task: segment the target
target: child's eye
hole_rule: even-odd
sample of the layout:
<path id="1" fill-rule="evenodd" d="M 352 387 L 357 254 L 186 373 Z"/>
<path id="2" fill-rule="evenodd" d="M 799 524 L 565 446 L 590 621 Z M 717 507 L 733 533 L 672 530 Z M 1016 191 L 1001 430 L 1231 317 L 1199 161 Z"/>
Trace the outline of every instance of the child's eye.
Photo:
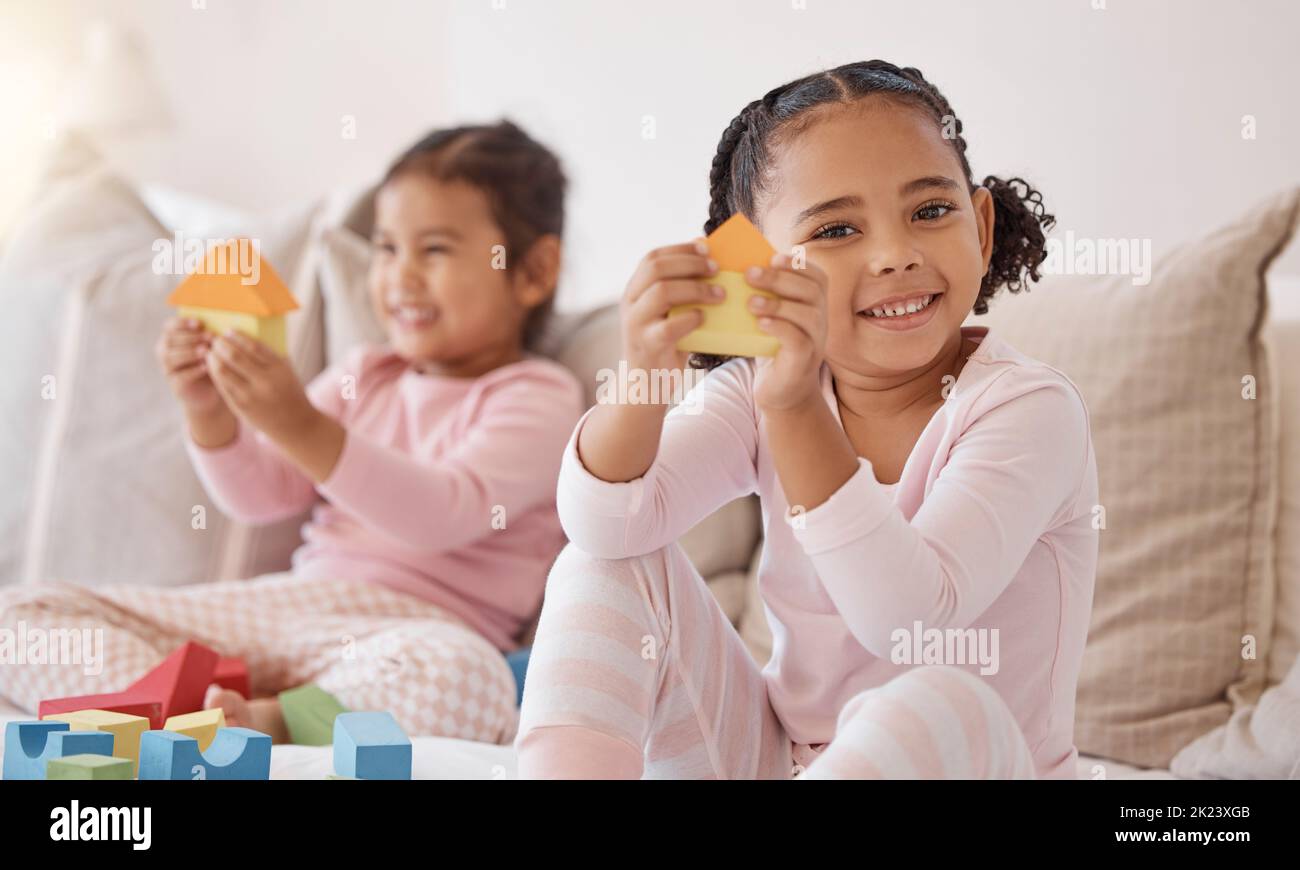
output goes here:
<path id="1" fill-rule="evenodd" d="M 914 213 L 914 218 L 918 217 L 923 221 L 931 221 L 938 220 L 957 208 L 955 205 L 948 202 L 937 201 L 924 204 Z"/>
<path id="2" fill-rule="evenodd" d="M 424 248 L 424 253 L 429 254 L 444 253 L 448 250 L 445 246 L 439 245 L 429 245 Z"/>
<path id="3" fill-rule="evenodd" d="M 826 225 L 816 230 L 812 235 L 812 239 L 835 239 L 846 238 L 849 232 L 857 232 L 851 225 L 841 223 Z"/>
<path id="4" fill-rule="evenodd" d="M 395 247 L 393 244 L 385 242 L 373 242 L 372 245 L 375 250 L 387 254 L 391 254 L 395 252 Z"/>

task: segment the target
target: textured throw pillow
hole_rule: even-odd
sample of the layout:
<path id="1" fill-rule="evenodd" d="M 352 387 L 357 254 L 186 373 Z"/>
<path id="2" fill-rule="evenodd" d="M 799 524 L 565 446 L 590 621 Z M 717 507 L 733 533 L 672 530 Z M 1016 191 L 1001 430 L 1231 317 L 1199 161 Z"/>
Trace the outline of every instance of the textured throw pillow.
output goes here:
<path id="1" fill-rule="evenodd" d="M 329 227 L 322 232 L 320 258 L 320 290 L 323 302 L 324 338 L 326 360 L 341 359 L 348 349 L 359 344 L 383 343 L 388 339 L 374 314 L 369 297 L 367 282 L 370 254 L 370 242 L 345 227 Z"/>
<path id="2" fill-rule="evenodd" d="M 997 298 L 989 315 L 972 320 L 990 325 L 1021 351 L 1061 369 L 1080 387 L 1088 404 L 1100 478 L 1101 547 L 1092 618 L 1078 691 L 1076 742 L 1081 752 L 1150 767 L 1166 767 L 1179 748 L 1227 720 L 1232 711 L 1256 701 L 1264 687 L 1272 618 L 1277 457 L 1275 385 L 1259 338 L 1266 311 L 1264 273 L 1294 233 L 1300 190 L 1293 189 L 1262 203 L 1231 225 L 1158 257 L 1148 285 L 1136 285 L 1131 277 L 1051 276 L 1027 294 Z"/>
<path id="3" fill-rule="evenodd" d="M 1190 779 L 1220 778 L 1227 779 L 1300 779 L 1300 660 L 1296 660 L 1286 678 L 1264 691 L 1258 704 L 1235 710 L 1228 722 L 1199 737 L 1176 754 L 1170 764 L 1171 773 Z"/>
<path id="4" fill-rule="evenodd" d="M 757 664 L 762 668 L 770 660 L 773 649 L 773 636 L 763 600 L 759 592 L 757 579 L 761 562 L 762 547 L 758 546 L 754 550 L 745 581 L 745 602 L 737 627 L 746 647 Z"/>
<path id="5" fill-rule="evenodd" d="M 1279 374 L 1279 495 L 1276 540 L 1277 589 L 1273 638 L 1269 655 L 1268 681 L 1271 686 L 1280 683 L 1293 671 L 1300 652 L 1300 276 L 1269 276 L 1271 319 L 1264 333 L 1272 353 L 1273 370 Z"/>
<path id="6" fill-rule="evenodd" d="M 164 301 L 182 276 L 154 273 L 155 240 L 174 239 L 173 228 L 161 226 L 126 181 L 112 173 L 89 145 L 70 136 L 54 156 L 39 187 L 39 197 L 9 240 L 0 263 L 0 340 L 6 377 L 0 380 L 0 403 L 7 410 L 0 425 L 0 476 L 7 484 L 0 506 L 0 583 L 64 581 L 93 586 L 120 582 L 175 585 L 282 570 L 299 539 L 300 518 L 255 530 L 226 520 L 206 497 L 183 451 L 182 416 L 153 357 L 153 347 L 164 320 L 173 313 Z M 298 267 L 308 240 L 309 213 L 262 227 L 248 227 L 247 235 L 261 240 L 263 253 L 293 288 L 304 308 L 290 316 L 290 348 L 300 375 L 307 378 L 321 367 L 314 281 L 300 282 Z M 193 528 L 200 507 L 205 528 Z"/>
<path id="7" fill-rule="evenodd" d="M 1272 370 L 1277 373 L 1279 408 L 1279 498 L 1276 533 L 1277 588 L 1273 637 L 1268 656 L 1268 687 L 1256 705 L 1236 709 L 1227 723 L 1194 740 L 1173 758 L 1169 769 L 1178 776 L 1189 778 L 1268 779 L 1300 779 L 1300 628 L 1300 277 L 1269 276 L 1270 318 L 1263 331 L 1272 356 Z"/>

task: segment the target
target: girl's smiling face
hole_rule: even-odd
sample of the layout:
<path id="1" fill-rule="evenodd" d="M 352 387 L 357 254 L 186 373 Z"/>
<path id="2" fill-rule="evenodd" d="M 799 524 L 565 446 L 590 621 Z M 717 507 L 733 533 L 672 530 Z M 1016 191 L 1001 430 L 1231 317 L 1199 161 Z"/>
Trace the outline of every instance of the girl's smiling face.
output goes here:
<path id="1" fill-rule="evenodd" d="M 870 96 L 851 103 L 821 107 L 809 125 L 775 145 L 770 188 L 758 204 L 759 227 L 779 251 L 803 244 L 808 258 L 828 274 L 826 359 L 831 365 L 871 377 L 887 378 L 924 368 L 960 335 L 960 327 L 975 303 L 992 254 L 993 202 L 987 189 L 970 191 L 951 141 L 943 139 L 940 127 L 921 110 L 885 97 Z"/>
<path id="2" fill-rule="evenodd" d="M 421 369 L 458 375 L 474 373 L 488 363 L 497 363 L 518 353 L 522 327 L 529 308 L 548 297 L 554 285 L 528 269 L 501 268 L 507 239 L 493 216 L 485 193 L 464 181 L 444 182 L 415 171 L 394 177 L 377 193 L 369 283 L 372 305 L 395 351 Z M 551 249 L 553 239 L 540 241 L 542 248 Z"/>

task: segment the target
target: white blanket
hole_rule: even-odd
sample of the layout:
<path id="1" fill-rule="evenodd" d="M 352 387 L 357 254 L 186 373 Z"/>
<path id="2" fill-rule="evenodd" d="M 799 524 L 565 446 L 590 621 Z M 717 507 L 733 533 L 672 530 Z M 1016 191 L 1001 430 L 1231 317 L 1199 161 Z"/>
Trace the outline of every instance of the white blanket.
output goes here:
<path id="1" fill-rule="evenodd" d="M 413 742 L 413 780 L 434 780 L 515 779 L 517 774 L 513 747 L 442 737 L 414 737 Z M 332 747 L 278 744 L 272 747 L 271 779 L 322 779 L 333 770 Z M 1079 779 L 1177 779 L 1170 771 L 1141 769 L 1117 762 L 1083 756 L 1078 761 Z M 0 730 L 7 721 L 33 719 L 0 699 Z M 3 757 L 4 747 L 0 739 L 0 761 Z"/>
<path id="2" fill-rule="evenodd" d="M 1171 769 L 1181 778 L 1262 779 L 1300 779 L 1300 658 L 1281 682 L 1265 691 L 1256 705 L 1235 711 L 1227 723 L 1201 736 L 1182 749 L 1171 761 Z"/>
<path id="3" fill-rule="evenodd" d="M 516 775 L 515 758 L 512 747 L 441 737 L 414 737 L 413 742 L 413 778 L 432 780 L 498 779 L 514 779 Z M 270 775 L 272 779 L 324 779 L 327 773 L 333 773 L 332 746 L 273 745 Z M 35 719 L 0 699 L 0 730 L 10 721 Z M 4 746 L 0 739 L 0 762 L 3 758 Z"/>

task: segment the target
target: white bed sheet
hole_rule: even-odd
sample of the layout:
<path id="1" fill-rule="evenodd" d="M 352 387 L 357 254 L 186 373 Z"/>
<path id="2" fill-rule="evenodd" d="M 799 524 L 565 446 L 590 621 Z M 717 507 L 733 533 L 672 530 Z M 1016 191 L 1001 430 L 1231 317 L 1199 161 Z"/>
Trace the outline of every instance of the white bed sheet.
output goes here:
<path id="1" fill-rule="evenodd" d="M 513 779 L 517 776 L 513 747 L 442 737 L 414 737 L 413 742 L 413 778 L 424 780 Z M 331 747 L 275 745 L 272 750 L 271 779 L 322 779 L 333 770 Z M 1118 762 L 1080 756 L 1078 770 L 1080 779 L 1097 779 L 1097 765 L 1103 766 L 1105 779 L 1177 779 L 1168 770 L 1144 770 Z M 0 699 L 0 729 L 6 722 L 34 718 Z M 4 747 L 0 739 L 0 761 L 3 757 Z"/>

